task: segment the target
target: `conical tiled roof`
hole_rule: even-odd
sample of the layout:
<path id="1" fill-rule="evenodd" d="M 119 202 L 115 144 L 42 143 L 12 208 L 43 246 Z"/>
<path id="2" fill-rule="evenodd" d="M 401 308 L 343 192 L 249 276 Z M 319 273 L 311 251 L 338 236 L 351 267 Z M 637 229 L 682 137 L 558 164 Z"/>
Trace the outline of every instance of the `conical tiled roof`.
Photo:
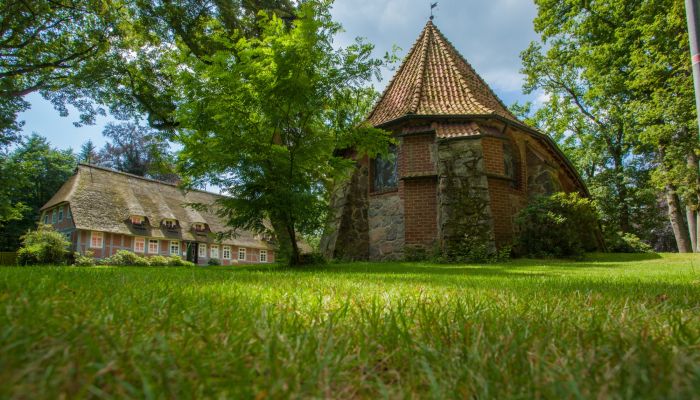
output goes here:
<path id="1" fill-rule="evenodd" d="M 518 122 L 516 118 L 497 97 L 485 82 L 442 34 L 430 20 L 367 120 L 375 127 L 408 115 L 497 115 Z"/>

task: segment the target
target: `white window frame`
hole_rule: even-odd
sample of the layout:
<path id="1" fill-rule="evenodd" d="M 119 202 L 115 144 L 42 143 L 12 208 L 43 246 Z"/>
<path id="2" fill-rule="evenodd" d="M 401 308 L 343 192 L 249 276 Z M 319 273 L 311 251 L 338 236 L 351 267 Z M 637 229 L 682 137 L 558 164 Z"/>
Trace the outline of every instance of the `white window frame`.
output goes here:
<path id="1" fill-rule="evenodd" d="M 259 252 L 259 261 L 262 263 L 267 263 L 268 261 L 268 257 L 267 259 L 268 253 L 266 249 L 260 249 Z M 263 259 L 264 257 L 264 261 Z"/>
<path id="2" fill-rule="evenodd" d="M 146 238 L 144 237 L 134 237 L 134 253 L 137 253 L 146 254 Z M 138 244 L 140 239 L 142 245 L 142 249 L 140 251 L 137 247 L 137 242 Z"/>
<path id="3" fill-rule="evenodd" d="M 180 246 L 180 241 L 170 241 L 169 248 L 169 254 L 171 255 L 175 255 L 179 256 L 181 252 Z M 176 244 L 177 246 L 177 252 L 173 252 L 173 248 Z"/>
<path id="4" fill-rule="evenodd" d="M 57 222 L 57 211 L 55 208 L 52 212 L 52 224 L 56 224 Z"/>
<path id="5" fill-rule="evenodd" d="M 58 210 L 58 222 L 62 222 L 64 218 L 64 207 L 62 206 L 60 206 Z"/>
<path id="6" fill-rule="evenodd" d="M 219 249 L 219 245 L 211 245 L 210 248 L 210 258 L 215 259 L 220 259 Z"/>
<path id="7" fill-rule="evenodd" d="M 103 232 L 91 231 L 90 235 L 90 239 L 89 248 L 94 249 L 100 249 L 104 248 L 104 234 Z M 100 242 L 99 246 L 96 246 L 94 242 L 98 237 Z"/>
<path id="8" fill-rule="evenodd" d="M 131 216 L 131 221 L 132 225 L 143 225 L 145 222 L 145 218 L 142 216 L 135 215 Z"/>
<path id="9" fill-rule="evenodd" d="M 147 251 L 148 249 L 148 254 L 159 254 L 160 250 L 160 240 L 156 239 L 149 239 L 148 242 L 148 246 Z M 152 252 L 150 246 L 153 241 L 156 244 L 155 251 Z"/>
<path id="10" fill-rule="evenodd" d="M 246 259 L 247 254 L 246 253 L 246 248 L 242 247 L 239 247 L 238 252 L 238 260 L 241 261 L 245 261 Z"/>
<path id="11" fill-rule="evenodd" d="M 177 221 L 172 219 L 166 219 L 163 223 L 167 230 L 168 229 L 173 229 L 177 228 Z M 172 226 L 169 226 L 170 225 Z"/>
<path id="12" fill-rule="evenodd" d="M 207 255 L 207 245 L 202 243 L 200 243 L 198 247 L 198 257 L 203 258 L 208 258 Z M 202 254 L 203 253 L 205 254 Z"/>
<path id="13" fill-rule="evenodd" d="M 222 251 L 222 255 L 224 260 L 231 260 L 231 246 L 223 246 Z"/>
<path id="14" fill-rule="evenodd" d="M 202 223 L 195 223 L 194 226 L 195 231 L 200 232 L 204 232 L 206 229 L 206 225 Z"/>

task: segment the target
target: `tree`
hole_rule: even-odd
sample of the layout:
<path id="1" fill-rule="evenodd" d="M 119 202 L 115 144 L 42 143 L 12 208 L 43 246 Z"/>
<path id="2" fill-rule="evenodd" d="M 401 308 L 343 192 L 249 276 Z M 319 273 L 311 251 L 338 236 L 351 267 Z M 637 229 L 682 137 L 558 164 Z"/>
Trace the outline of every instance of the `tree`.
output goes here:
<path id="1" fill-rule="evenodd" d="M 74 172 L 76 165 L 75 157 L 71 150 L 59 150 L 51 148 L 46 139 L 38 135 L 34 134 L 21 142 L 18 147 L 10 153 L 6 162 L 8 167 L 14 173 L 14 178 L 6 189 L 9 194 L 9 198 L 12 204 L 23 204 L 21 212 L 13 222 L 0 227 L 0 249 L 13 251 L 19 247 L 19 238 L 27 231 L 34 228 L 39 219 L 40 214 L 39 210 L 59 189 Z"/>
<path id="2" fill-rule="evenodd" d="M 99 164 L 99 156 L 97 150 L 97 148 L 92 141 L 93 140 L 88 140 L 82 145 L 77 157 L 79 162 L 91 164 Z"/>
<path id="3" fill-rule="evenodd" d="M 321 230 L 328 204 L 328 187 L 335 180 L 346 174 L 355 163 L 338 155 L 337 150 L 353 147 L 361 154 L 386 150 L 387 134 L 362 122 L 376 96 L 375 90 L 364 87 L 382 63 L 369 57 L 373 46 L 359 40 L 348 48 L 334 48 L 332 39 L 341 27 L 332 21 L 329 10 L 330 2 L 309 1 L 301 3 L 291 27 L 273 14 L 260 15 L 258 37 L 242 38 L 225 32 L 213 38 L 217 52 L 203 59 L 189 58 L 186 66 L 177 65 L 180 108 L 176 114 L 182 130 L 177 139 L 183 147 L 179 160 L 190 184 L 204 180 L 223 188 L 231 197 L 220 200 L 221 212 L 234 228 L 265 230 L 267 220 L 271 221 L 282 251 L 292 265 L 301 262 L 297 239 L 301 235 Z"/>
<path id="4" fill-rule="evenodd" d="M 174 157 L 169 150 L 169 143 L 158 132 L 135 123 L 128 123 L 116 124 L 110 123 L 104 128 L 103 135 L 110 140 L 99 153 L 96 164 L 132 174 L 170 182 L 179 180 L 174 170 L 175 166 Z"/>
<path id="5" fill-rule="evenodd" d="M 76 107 L 80 113 L 78 124 L 93 123 L 96 116 L 107 112 L 102 106 L 108 107 L 110 112 L 123 119 L 144 114 L 152 127 L 171 130 L 179 125 L 172 115 L 174 108 L 172 82 L 173 74 L 168 69 L 170 58 L 182 51 L 193 57 L 206 57 L 217 50 L 211 37 L 225 32 L 247 36 L 256 34 L 255 18 L 259 10 L 268 10 L 279 15 L 290 15 L 293 5 L 291 0 L 60 0 L 5 0 L 0 6 L 0 136 L 18 133 L 22 124 L 16 116 L 29 107 L 25 95 L 37 92 L 50 101 L 64 117 L 68 114 L 67 104 Z M 179 48 L 175 55 L 170 49 Z"/>
<path id="6" fill-rule="evenodd" d="M 654 201 L 646 187 L 653 181 L 658 192 L 665 192 L 672 224 L 681 224 L 674 204 L 690 199 L 684 188 L 696 193 L 698 186 L 694 175 L 688 171 L 688 158 L 696 153 L 690 140 L 695 134 L 686 121 L 692 112 L 693 97 L 686 95 L 692 84 L 689 66 L 685 67 L 687 53 L 682 4 L 676 4 L 671 0 L 617 0 L 606 2 L 582 2 L 575 0 L 537 0 L 538 12 L 534 27 L 542 38 L 542 43 L 534 43 L 522 54 L 527 91 L 542 90 L 550 96 L 544 109 L 535 118 L 557 132 L 560 142 L 578 147 L 576 160 L 592 185 L 593 192 L 606 201 L 600 204 L 615 204 L 606 214 L 614 217 L 620 231 L 640 230 L 631 222 L 643 220 L 636 213 L 655 209 Z M 683 251 L 684 237 L 677 237 L 677 241 Z M 688 232 L 679 225 L 674 232 Z"/>
<path id="7" fill-rule="evenodd" d="M 30 1 L 6 0 L 0 4 L 0 98 L 0 135 L 11 135 L 17 133 L 21 127 L 21 122 L 17 121 L 17 115 L 29 107 L 24 97 L 31 93 L 38 92 L 51 101 L 62 114 L 67 114 L 66 104 L 71 104 L 81 111 L 81 122 L 92 122 L 98 112 L 90 102 L 85 101 L 85 94 L 80 91 L 98 81 L 105 71 L 93 67 L 96 60 L 100 60 L 110 45 L 111 36 L 114 32 L 114 17 L 119 8 L 119 2 L 107 0 L 34 0 Z"/>

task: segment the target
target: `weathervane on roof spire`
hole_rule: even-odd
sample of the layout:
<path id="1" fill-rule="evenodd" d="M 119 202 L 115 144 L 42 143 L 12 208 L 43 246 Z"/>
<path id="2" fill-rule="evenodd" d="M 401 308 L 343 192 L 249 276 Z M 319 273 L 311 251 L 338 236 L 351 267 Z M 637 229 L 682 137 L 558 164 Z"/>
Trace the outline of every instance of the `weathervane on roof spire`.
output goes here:
<path id="1" fill-rule="evenodd" d="M 438 2 L 435 2 L 430 4 L 430 9 L 431 13 L 430 18 L 431 22 L 434 18 L 433 11 L 438 5 Z"/>

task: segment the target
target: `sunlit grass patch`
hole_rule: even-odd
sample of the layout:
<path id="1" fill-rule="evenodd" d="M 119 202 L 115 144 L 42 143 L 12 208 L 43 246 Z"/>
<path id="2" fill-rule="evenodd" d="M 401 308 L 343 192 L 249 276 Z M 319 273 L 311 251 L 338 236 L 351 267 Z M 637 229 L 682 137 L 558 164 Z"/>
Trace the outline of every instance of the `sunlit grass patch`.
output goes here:
<path id="1" fill-rule="evenodd" d="M 692 255 L 591 255 L 585 262 L 525 260 L 493 265 L 435 265 L 427 263 L 371 263 L 337 264 L 305 270 L 249 267 L 167 268 L 0 268 L 0 397 L 7 397 L 192 397 L 327 397 L 331 398 L 422 397 L 445 398 L 569 398 L 574 397 L 695 398 L 700 391 L 700 258 Z"/>

